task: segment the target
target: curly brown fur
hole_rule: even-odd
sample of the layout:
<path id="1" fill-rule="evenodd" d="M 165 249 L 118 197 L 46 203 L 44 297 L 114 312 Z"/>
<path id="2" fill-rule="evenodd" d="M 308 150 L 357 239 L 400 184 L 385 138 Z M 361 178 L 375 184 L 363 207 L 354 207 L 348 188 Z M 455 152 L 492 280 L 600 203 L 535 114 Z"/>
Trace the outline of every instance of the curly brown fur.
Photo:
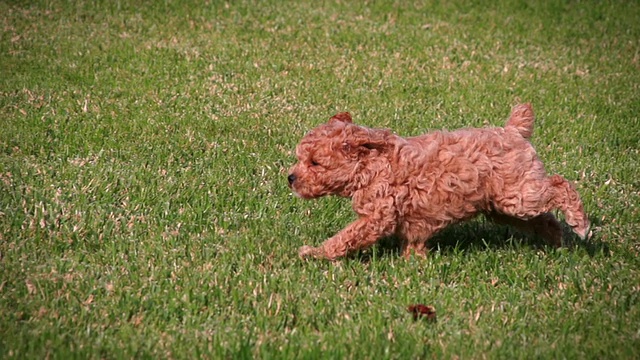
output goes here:
<path id="1" fill-rule="evenodd" d="M 584 239 L 588 234 L 589 223 L 579 196 L 572 184 L 559 175 L 548 176 L 541 161 L 528 140 L 532 136 L 534 117 L 530 104 L 515 106 L 505 127 L 463 129 L 451 132 L 438 131 L 415 137 L 403 138 L 387 130 L 373 129 L 353 124 L 349 113 L 339 113 L 304 136 L 296 149 L 297 163 L 290 170 L 288 178 L 289 185 L 297 196 L 307 199 L 328 195 L 336 195 L 350 198 L 358 219 L 318 247 L 304 246 L 298 251 L 301 257 L 336 259 L 356 250 L 372 245 L 382 237 L 394 235 L 402 241 L 403 254 L 407 256 L 413 253 L 424 256 L 428 241 L 436 232 L 453 223 L 469 219 L 482 212 L 492 219 L 544 237 L 552 246 L 562 246 L 562 227 L 550 211 L 558 209 L 564 213 L 566 221 L 577 235 Z"/>

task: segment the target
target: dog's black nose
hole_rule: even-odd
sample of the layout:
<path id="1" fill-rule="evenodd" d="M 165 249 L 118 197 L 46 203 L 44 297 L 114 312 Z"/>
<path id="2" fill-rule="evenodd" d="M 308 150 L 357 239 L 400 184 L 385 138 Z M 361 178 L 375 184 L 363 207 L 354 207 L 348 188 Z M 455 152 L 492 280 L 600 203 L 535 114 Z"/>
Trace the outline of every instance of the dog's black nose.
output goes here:
<path id="1" fill-rule="evenodd" d="M 290 184 L 291 186 L 296 179 L 296 176 L 294 174 L 290 174 L 287 179 L 288 179 L 289 186 Z"/>

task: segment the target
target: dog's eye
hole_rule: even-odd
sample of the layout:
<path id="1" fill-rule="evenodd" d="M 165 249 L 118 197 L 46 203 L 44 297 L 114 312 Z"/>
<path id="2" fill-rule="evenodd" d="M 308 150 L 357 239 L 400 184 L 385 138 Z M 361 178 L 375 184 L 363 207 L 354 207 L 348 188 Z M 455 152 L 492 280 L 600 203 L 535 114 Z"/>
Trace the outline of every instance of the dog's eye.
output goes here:
<path id="1" fill-rule="evenodd" d="M 310 161 L 311 165 L 315 167 L 315 166 L 319 166 L 320 165 L 317 161 L 313 160 Z"/>

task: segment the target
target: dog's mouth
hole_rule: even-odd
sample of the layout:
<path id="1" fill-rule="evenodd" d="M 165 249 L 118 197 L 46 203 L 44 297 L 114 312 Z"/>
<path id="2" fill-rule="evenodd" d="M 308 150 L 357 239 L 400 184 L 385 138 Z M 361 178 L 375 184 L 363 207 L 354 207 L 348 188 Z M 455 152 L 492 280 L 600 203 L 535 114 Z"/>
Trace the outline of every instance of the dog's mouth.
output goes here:
<path id="1" fill-rule="evenodd" d="M 298 192 L 295 188 L 291 187 L 292 192 L 294 196 L 298 198 L 307 200 L 315 198 L 316 197 L 312 196 Z"/>
<path id="2" fill-rule="evenodd" d="M 303 199 L 310 199 L 307 197 L 303 196 L 299 193 L 293 189 L 292 188 L 292 192 L 295 197 Z"/>
<path id="3" fill-rule="evenodd" d="M 287 177 L 288 183 L 289 188 L 291 189 L 293 194 L 297 197 L 303 199 L 312 199 L 318 197 L 308 193 L 300 192 L 296 187 L 300 180 L 292 173 Z"/>
<path id="4" fill-rule="evenodd" d="M 292 191 L 292 192 L 295 197 L 307 200 L 312 199 L 315 197 L 308 194 L 305 194 L 298 191 L 293 185 L 294 184 L 290 184 L 289 186 Z"/>
<path id="5" fill-rule="evenodd" d="M 304 199 L 305 200 L 309 200 L 316 199 L 322 197 L 328 194 L 323 193 L 321 194 L 318 194 L 301 192 L 294 187 L 295 186 L 290 186 L 291 189 L 293 194 L 298 198 Z"/>
<path id="6" fill-rule="evenodd" d="M 291 189 L 293 194 L 297 197 L 300 198 L 307 198 L 301 194 L 295 189 L 294 185 L 296 182 L 297 178 L 295 174 L 292 173 L 288 175 L 287 179 L 289 188 Z"/>

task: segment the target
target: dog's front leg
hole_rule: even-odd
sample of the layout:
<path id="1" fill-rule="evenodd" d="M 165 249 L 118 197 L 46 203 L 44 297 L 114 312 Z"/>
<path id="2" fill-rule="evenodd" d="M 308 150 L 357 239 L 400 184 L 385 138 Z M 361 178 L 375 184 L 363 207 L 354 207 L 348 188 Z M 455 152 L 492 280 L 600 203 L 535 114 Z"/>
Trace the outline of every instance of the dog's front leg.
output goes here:
<path id="1" fill-rule="evenodd" d="M 304 246 L 299 249 L 299 256 L 302 258 L 322 258 L 332 260 L 345 256 L 349 253 L 372 245 L 380 238 L 391 234 L 394 228 L 393 220 L 381 221 L 383 219 L 370 217 L 361 217 L 334 236 L 328 239 L 319 247 Z"/>

